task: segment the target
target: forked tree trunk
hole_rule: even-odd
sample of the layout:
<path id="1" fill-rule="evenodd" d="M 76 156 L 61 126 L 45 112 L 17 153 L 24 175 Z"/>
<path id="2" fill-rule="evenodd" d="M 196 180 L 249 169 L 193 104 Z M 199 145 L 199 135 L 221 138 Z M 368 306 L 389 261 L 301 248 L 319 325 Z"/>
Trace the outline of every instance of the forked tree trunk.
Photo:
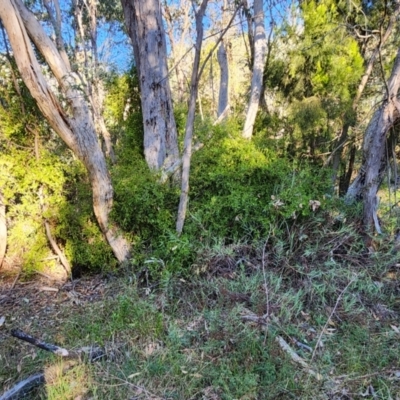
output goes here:
<path id="1" fill-rule="evenodd" d="M 177 133 L 173 110 L 171 94 L 168 77 L 167 54 L 165 36 L 159 0 L 122 0 L 127 28 L 133 44 L 135 60 L 138 69 L 144 129 L 144 153 L 148 166 L 154 170 L 159 170 L 163 167 L 169 168 L 179 157 L 179 153 L 177 141 Z"/>
<path id="2" fill-rule="evenodd" d="M 368 126 L 364 137 L 363 148 L 363 156 L 362 165 L 356 178 L 350 186 L 346 195 L 348 202 L 357 199 L 362 199 L 363 203 L 363 222 L 367 231 L 371 231 L 373 226 L 380 233 L 380 229 L 377 214 L 377 193 L 384 177 L 387 163 L 385 150 L 386 146 L 388 132 L 400 118 L 400 102 L 397 98 L 400 82 L 400 48 L 397 55 L 387 86 L 387 93 L 381 105 L 374 113 Z"/>
<path id="3" fill-rule="evenodd" d="M 51 127 L 52 127 L 74 153 L 84 164 L 88 172 L 93 194 L 93 204 L 94 212 L 100 227 L 118 260 L 123 261 L 129 257 L 129 246 L 126 240 L 116 232 L 115 228 L 110 226 L 108 217 L 112 206 L 113 196 L 113 191 L 104 156 L 98 144 L 96 135 L 84 95 L 79 89 L 79 80 L 62 58 L 53 42 L 48 37 L 39 23 L 34 16 L 24 5 L 21 0 L 1 0 L 0 5 L 0 18 L 7 32 L 10 41 L 17 66 L 25 83 Z M 46 61 L 57 80 L 66 99 L 67 107 L 63 108 L 51 89 L 42 73 L 27 33 Z"/>
<path id="4" fill-rule="evenodd" d="M 246 119 L 242 135 L 245 139 L 251 139 L 253 132 L 253 128 L 259 106 L 259 102 L 262 89 L 263 77 L 267 47 L 266 44 L 266 33 L 264 17 L 263 4 L 263 0 L 254 0 L 254 61 L 252 71 L 252 77 L 249 103 L 247 110 Z"/>
<path id="5" fill-rule="evenodd" d="M 1 268 L 5 255 L 6 251 L 7 241 L 7 232 L 6 213 L 6 209 L 3 196 L 1 192 L 0 193 L 0 268 Z"/>

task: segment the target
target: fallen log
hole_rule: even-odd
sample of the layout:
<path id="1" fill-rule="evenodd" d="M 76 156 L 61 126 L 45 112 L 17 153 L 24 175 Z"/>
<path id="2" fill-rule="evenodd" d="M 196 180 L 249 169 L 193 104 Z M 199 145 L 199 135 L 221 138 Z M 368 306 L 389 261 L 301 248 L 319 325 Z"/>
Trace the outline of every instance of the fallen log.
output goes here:
<path id="1" fill-rule="evenodd" d="M 93 346 L 83 347 L 75 351 L 71 351 L 53 344 L 47 343 L 28 334 L 19 329 L 15 329 L 11 330 L 11 336 L 29 343 L 44 350 L 48 351 L 61 357 L 67 357 L 70 359 L 79 358 L 82 356 L 86 356 L 89 362 L 94 362 L 104 357 L 105 353 L 103 349 Z M 18 400 L 24 396 L 33 389 L 45 383 L 45 375 L 43 371 L 30 376 L 27 378 L 19 382 L 0 396 L 0 400 Z"/>

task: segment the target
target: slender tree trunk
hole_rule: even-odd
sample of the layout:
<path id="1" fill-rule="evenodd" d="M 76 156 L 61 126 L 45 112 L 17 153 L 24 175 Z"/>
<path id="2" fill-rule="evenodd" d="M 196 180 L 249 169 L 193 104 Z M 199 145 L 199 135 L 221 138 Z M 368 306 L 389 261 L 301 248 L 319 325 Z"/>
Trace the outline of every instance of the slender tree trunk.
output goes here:
<path id="1" fill-rule="evenodd" d="M 122 0 L 127 28 L 133 43 L 135 60 L 138 67 L 144 130 L 144 152 L 147 163 L 151 169 L 156 170 L 172 165 L 179 157 L 176 126 L 173 111 L 172 101 L 168 75 L 166 43 L 160 4 L 159 0 L 149 0 L 145 1 L 139 0 Z"/>
<path id="2" fill-rule="evenodd" d="M 247 0 L 242 0 L 243 8 L 246 17 L 247 25 L 247 33 L 249 45 L 249 49 L 250 51 L 248 55 L 249 56 L 248 63 L 250 69 L 253 66 L 254 62 L 254 52 L 255 48 L 254 43 L 254 34 L 253 23 L 250 8 Z"/>
<path id="3" fill-rule="evenodd" d="M 268 112 L 268 105 L 266 99 L 266 81 L 267 81 L 269 65 L 271 57 L 272 47 L 272 39 L 274 23 L 272 20 L 270 32 L 268 36 L 267 45 L 267 51 L 264 69 L 263 74 L 262 85 L 261 89 L 259 106 L 262 109 L 266 112 Z"/>
<path id="4" fill-rule="evenodd" d="M 356 199 L 362 199 L 363 203 L 363 222 L 367 231 L 371 231 L 374 224 L 378 233 L 380 229 L 376 213 L 378 204 L 377 201 L 377 192 L 383 179 L 387 164 L 385 148 L 387 140 L 387 134 L 389 131 L 400 118 L 400 102 L 397 98 L 400 82 L 400 48 L 397 55 L 387 86 L 387 92 L 384 100 L 381 105 L 374 113 L 365 133 L 363 148 L 363 158 L 361 167 L 357 177 L 350 186 L 346 196 L 348 201 Z"/>
<path id="5" fill-rule="evenodd" d="M 219 92 L 218 103 L 217 118 L 225 119 L 229 113 L 229 67 L 227 49 L 229 46 L 229 42 L 227 38 L 224 38 L 221 42 L 218 48 L 217 54 L 217 58 L 220 71 L 220 77 Z M 223 2 L 222 17 L 222 27 L 225 27 L 229 20 L 228 1 L 224 0 Z"/>
<path id="6" fill-rule="evenodd" d="M 247 139 L 251 139 L 253 132 L 253 128 L 259 105 L 263 79 L 263 73 L 265 64 L 266 52 L 266 34 L 264 18 L 263 4 L 263 0 L 254 0 L 254 27 L 255 25 L 254 34 L 254 60 L 250 96 L 245 123 L 242 136 Z"/>
<path id="7" fill-rule="evenodd" d="M 188 114 L 185 132 L 184 150 L 182 158 L 182 175 L 181 194 L 178 209 L 178 214 L 176 226 L 176 230 L 178 234 L 182 233 L 184 223 L 186 215 L 189 192 L 189 181 L 192 146 L 196 101 L 198 89 L 198 84 L 207 63 L 222 40 L 225 34 L 232 24 L 237 13 L 241 7 L 239 3 L 228 24 L 222 32 L 214 47 L 206 57 L 200 69 L 199 68 L 201 50 L 203 34 L 203 27 L 202 22 L 205 12 L 207 6 L 208 0 L 203 0 L 196 14 L 196 28 L 197 34 L 195 48 L 195 54 L 192 73 L 191 84 L 191 88 Z"/>
<path id="8" fill-rule="evenodd" d="M 185 132 L 184 149 L 182 159 L 182 176 L 181 191 L 176 228 L 177 233 L 181 234 L 183 229 L 187 208 L 189 188 L 189 184 L 190 166 L 192 150 L 192 141 L 194 125 L 196 103 L 199 79 L 199 67 L 203 35 L 203 19 L 207 5 L 208 0 L 203 0 L 196 14 L 196 30 L 197 34 L 195 48 L 195 53 L 191 81 L 191 87 L 188 113 Z"/>
<path id="9" fill-rule="evenodd" d="M 117 234 L 115 228 L 110 226 L 108 217 L 112 206 L 113 191 L 104 156 L 98 144 L 97 139 L 85 98 L 78 88 L 79 80 L 66 64 L 54 45 L 32 13 L 25 7 L 21 0 L 1 0 L 0 5 L 0 17 L 7 32 L 18 68 L 25 83 L 51 127 L 55 130 L 67 145 L 84 164 L 88 172 L 93 194 L 93 206 L 95 215 L 102 231 L 109 243 L 116 257 L 121 262 L 129 257 L 129 245 L 123 237 Z M 66 99 L 67 106 L 66 111 L 61 105 L 47 83 L 32 48 L 27 32 L 34 43 L 43 56 L 57 80 Z"/>
<path id="10" fill-rule="evenodd" d="M 3 196 L 0 190 L 0 269 L 1 267 L 6 253 L 7 239 L 7 231 L 6 212 L 6 208 Z"/>
<path id="11" fill-rule="evenodd" d="M 164 3 L 164 16 L 167 26 L 167 32 L 171 48 L 173 70 L 174 70 L 176 78 L 176 93 L 175 93 L 178 103 L 182 104 L 186 101 L 187 93 L 187 87 L 185 75 L 182 65 L 182 51 L 185 46 L 185 42 L 190 26 L 190 11 L 191 5 L 189 1 L 183 1 L 181 0 L 179 5 L 180 17 L 183 18 L 180 32 L 180 36 L 177 42 L 174 36 L 174 17 L 172 16 L 170 8 L 166 0 Z"/>
<path id="12" fill-rule="evenodd" d="M 102 139 L 104 146 L 104 150 L 106 157 L 110 159 L 112 163 L 116 163 L 116 159 L 113 147 L 110 133 L 106 126 L 103 116 L 103 107 L 104 99 L 102 83 L 99 77 L 99 68 L 97 44 L 97 5 L 94 0 L 84 1 L 74 0 L 74 14 L 77 27 L 77 32 L 75 40 L 81 45 L 81 49 L 76 48 L 78 52 L 83 54 L 83 74 L 81 74 L 84 80 L 85 90 L 91 106 L 92 117 L 98 137 Z M 89 20 L 88 27 L 84 22 L 84 14 L 83 16 L 84 6 L 86 9 Z M 89 43 L 87 43 L 87 37 L 89 37 Z M 87 52 L 90 51 L 90 56 Z M 76 57 L 78 62 L 79 57 Z M 50 0 L 44 0 L 47 2 Z"/>
<path id="13" fill-rule="evenodd" d="M 224 112 L 225 118 L 228 114 L 229 102 L 229 70 L 228 59 L 224 41 L 222 41 L 218 49 L 217 54 L 218 63 L 220 68 L 220 84 L 219 88 L 218 109 L 217 115 L 218 119 Z"/>

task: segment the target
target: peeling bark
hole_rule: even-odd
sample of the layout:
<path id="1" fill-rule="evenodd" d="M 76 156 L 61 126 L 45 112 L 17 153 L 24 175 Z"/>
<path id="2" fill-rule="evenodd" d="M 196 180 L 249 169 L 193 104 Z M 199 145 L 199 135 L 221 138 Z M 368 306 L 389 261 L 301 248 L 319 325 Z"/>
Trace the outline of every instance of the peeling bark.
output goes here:
<path id="1" fill-rule="evenodd" d="M 56 48 L 32 13 L 25 7 L 21 0 L 1 0 L 0 5 L 0 17 L 7 32 L 13 51 L 16 63 L 24 82 L 35 99 L 41 111 L 51 126 L 74 153 L 84 164 L 88 172 L 93 194 L 93 206 L 95 215 L 102 231 L 109 243 L 116 257 L 121 262 L 129 257 L 129 244 L 123 237 L 118 235 L 115 228 L 110 226 L 108 217 L 112 206 L 113 196 L 113 191 L 104 156 L 98 144 L 96 135 L 84 95 L 79 89 L 79 79 L 65 63 Z M 66 99 L 68 107 L 64 109 L 50 88 L 42 73 L 27 33 L 42 54 L 57 80 Z"/>

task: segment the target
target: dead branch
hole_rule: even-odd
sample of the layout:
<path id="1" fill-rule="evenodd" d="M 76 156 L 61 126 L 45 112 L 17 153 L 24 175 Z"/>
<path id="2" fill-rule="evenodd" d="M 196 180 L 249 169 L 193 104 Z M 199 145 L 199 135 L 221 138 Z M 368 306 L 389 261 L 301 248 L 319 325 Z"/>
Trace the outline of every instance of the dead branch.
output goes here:
<path id="1" fill-rule="evenodd" d="M 44 342 L 25 333 L 21 330 L 17 329 L 13 329 L 11 332 L 11 336 L 15 337 L 21 340 L 25 341 L 38 347 L 42 349 L 63 357 L 67 357 L 71 355 L 70 354 L 69 351 L 63 348 L 59 347 L 55 345 Z"/>
<path id="2" fill-rule="evenodd" d="M 45 350 L 62 357 L 77 358 L 85 354 L 88 358 L 89 362 L 94 362 L 105 356 L 104 352 L 101 348 L 92 346 L 82 347 L 79 349 L 74 351 L 70 351 L 64 348 L 62 348 L 53 344 L 47 343 L 28 334 L 19 329 L 13 329 L 11 332 L 11 336 L 18 338 L 44 350 Z"/>
<path id="3" fill-rule="evenodd" d="M 87 347 L 82 347 L 75 351 L 69 351 L 56 345 L 47 343 L 31 336 L 19 329 L 13 329 L 11 332 L 11 336 L 27 342 L 42 349 L 62 357 L 77 358 L 83 355 L 87 356 L 88 362 L 94 362 L 104 357 L 105 353 L 101 348 L 89 346 Z M 19 382 L 0 396 L 0 400 L 18 400 L 34 388 L 39 386 L 45 383 L 45 374 L 41 372 L 29 377 Z"/>
<path id="4" fill-rule="evenodd" d="M 318 373 L 311 369 L 309 365 L 293 350 L 290 346 L 281 336 L 277 336 L 276 339 L 277 342 L 283 351 L 285 351 L 294 362 L 301 365 L 305 370 L 308 373 L 313 376 L 318 380 L 322 380 L 322 376 Z"/>
<path id="5" fill-rule="evenodd" d="M 31 376 L 18 383 L 13 387 L 0 396 L 0 400 L 16 400 L 21 398 L 30 391 L 34 388 L 41 385 L 45 383 L 45 376 L 43 372 Z"/>

